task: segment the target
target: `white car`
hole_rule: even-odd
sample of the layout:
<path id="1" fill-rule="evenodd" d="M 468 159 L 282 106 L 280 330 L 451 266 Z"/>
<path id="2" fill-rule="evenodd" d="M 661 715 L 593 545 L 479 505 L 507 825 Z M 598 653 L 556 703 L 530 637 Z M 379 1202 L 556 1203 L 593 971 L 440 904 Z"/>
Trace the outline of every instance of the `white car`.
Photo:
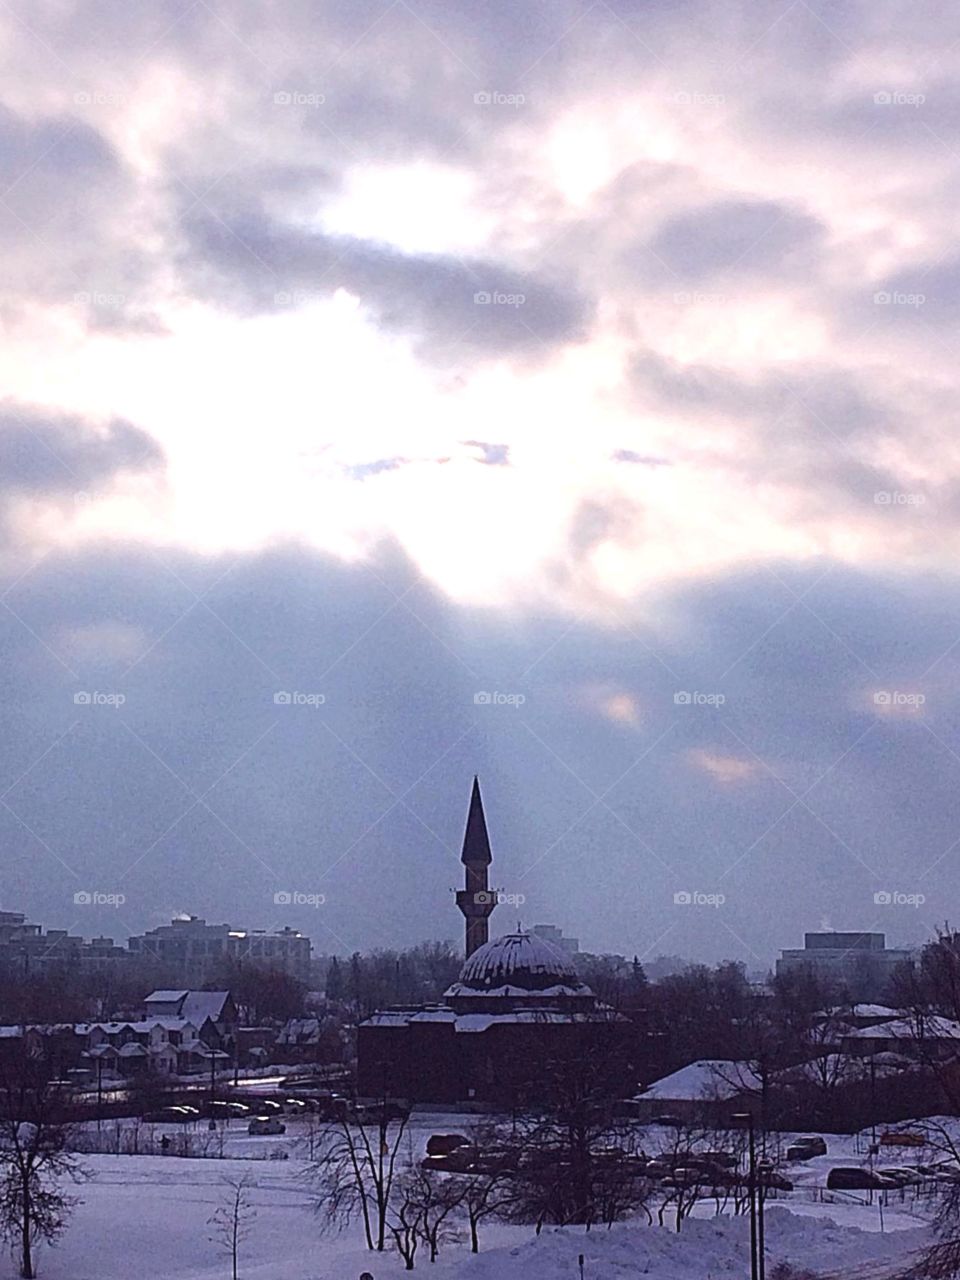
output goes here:
<path id="1" fill-rule="evenodd" d="M 250 1120 L 248 1127 L 248 1135 L 281 1135 L 285 1133 L 287 1127 L 279 1119 L 273 1116 L 260 1116 Z"/>

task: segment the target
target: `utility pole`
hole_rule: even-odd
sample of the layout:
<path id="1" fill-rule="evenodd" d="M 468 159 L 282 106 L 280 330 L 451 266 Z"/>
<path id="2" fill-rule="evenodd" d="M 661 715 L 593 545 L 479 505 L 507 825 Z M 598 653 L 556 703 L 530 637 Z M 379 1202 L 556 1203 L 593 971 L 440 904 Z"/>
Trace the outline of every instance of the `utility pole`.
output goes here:
<path id="1" fill-rule="evenodd" d="M 754 1122 L 752 1112 L 734 1114 L 731 1119 L 739 1124 L 747 1123 L 748 1131 L 748 1156 L 749 1160 L 748 1181 L 750 1214 L 751 1280 L 760 1280 L 760 1272 L 758 1266 L 758 1229 L 756 1183 L 756 1156 Z"/>

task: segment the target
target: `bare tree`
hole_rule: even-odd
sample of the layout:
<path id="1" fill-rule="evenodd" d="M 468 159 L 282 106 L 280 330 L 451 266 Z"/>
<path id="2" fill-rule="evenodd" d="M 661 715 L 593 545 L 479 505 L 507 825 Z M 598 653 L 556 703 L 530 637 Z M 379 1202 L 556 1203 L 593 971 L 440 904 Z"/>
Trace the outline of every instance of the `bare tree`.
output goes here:
<path id="1" fill-rule="evenodd" d="M 407 1270 L 414 1270 L 416 1252 L 422 1236 L 421 1205 L 412 1179 L 403 1177 L 397 1181 L 396 1192 L 392 1197 L 387 1220 L 387 1226 Z"/>
<path id="2" fill-rule="evenodd" d="M 35 1276 L 34 1247 L 38 1240 L 52 1242 L 63 1232 L 70 1211 L 77 1201 L 62 1190 L 64 1179 L 80 1182 L 85 1174 L 68 1148 L 69 1131 L 61 1099 L 39 1062 L 22 1052 L 14 1061 L 5 1063 L 0 1071 L 0 1232 L 19 1256 L 20 1276 L 27 1280 Z"/>
<path id="3" fill-rule="evenodd" d="M 231 1263 L 231 1280 L 238 1280 L 238 1269 L 240 1246 L 249 1236 L 256 1213 L 249 1195 L 250 1179 L 246 1174 L 237 1179 L 224 1179 L 225 1185 L 230 1190 L 223 1203 L 219 1205 L 207 1223 L 212 1229 L 209 1239 L 229 1255 Z"/>
<path id="4" fill-rule="evenodd" d="M 328 1123 L 315 1144 L 316 1154 L 309 1171 L 316 1188 L 316 1207 L 326 1214 L 331 1223 L 341 1227 L 360 1216 L 368 1249 L 382 1251 L 385 1245 L 388 1213 L 397 1166 L 397 1157 L 406 1128 L 406 1114 L 392 1119 L 386 1104 L 375 1109 L 373 1118 L 362 1116 L 353 1120 L 346 1118 Z"/>

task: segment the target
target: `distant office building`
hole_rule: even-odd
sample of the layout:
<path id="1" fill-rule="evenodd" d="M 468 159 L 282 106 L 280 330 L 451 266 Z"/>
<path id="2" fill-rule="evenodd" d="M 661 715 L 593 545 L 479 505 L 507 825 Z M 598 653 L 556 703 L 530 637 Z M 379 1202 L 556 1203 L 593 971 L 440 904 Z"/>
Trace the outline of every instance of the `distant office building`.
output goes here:
<path id="1" fill-rule="evenodd" d="M 96 972 L 113 971 L 129 962 L 129 953 L 110 938 L 100 937 L 90 940 L 61 929 L 49 929 L 44 933 L 41 925 L 28 922 L 21 912 L 0 911 L 0 966 L 24 977 L 66 969 L 84 974 Z"/>
<path id="2" fill-rule="evenodd" d="M 885 935 L 881 933 L 835 932 L 817 932 L 804 934 L 804 949 L 783 950 L 775 965 L 778 976 L 806 971 L 843 985 L 850 999 L 861 1001 L 878 1001 L 884 997 L 894 972 L 900 964 L 913 962 L 913 953 L 906 949 L 886 949 Z"/>
<path id="3" fill-rule="evenodd" d="M 562 929 L 552 924 L 538 924 L 533 926 L 531 930 L 532 934 L 542 939 L 567 955 L 572 956 L 580 952 L 579 939 L 565 936 Z"/>
<path id="4" fill-rule="evenodd" d="M 130 937 L 128 946 L 131 953 L 156 965 L 180 981 L 198 986 L 217 976 L 226 963 L 249 964 L 282 970 L 305 982 L 309 980 L 311 943 L 308 937 L 289 927 L 276 931 L 235 929 L 227 924 L 209 924 L 202 918 L 190 916 L 175 919 L 142 935 Z"/>

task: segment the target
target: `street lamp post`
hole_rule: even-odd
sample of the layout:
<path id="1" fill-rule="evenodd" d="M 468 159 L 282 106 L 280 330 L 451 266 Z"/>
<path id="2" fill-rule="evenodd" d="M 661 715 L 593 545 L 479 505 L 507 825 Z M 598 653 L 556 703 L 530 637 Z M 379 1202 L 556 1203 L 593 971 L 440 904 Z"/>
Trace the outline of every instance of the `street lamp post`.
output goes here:
<path id="1" fill-rule="evenodd" d="M 751 1280 L 760 1280 L 761 1273 L 758 1268 L 758 1228 L 756 1182 L 756 1157 L 754 1124 L 752 1112 L 734 1114 L 730 1119 L 739 1124 L 746 1123 L 748 1130 L 748 1146 L 749 1160 L 748 1183 L 750 1214 Z"/>
<path id="2" fill-rule="evenodd" d="M 757 1165 L 757 1170 L 760 1176 L 757 1191 L 758 1253 L 758 1274 L 759 1280 L 765 1280 L 765 1231 L 764 1212 L 765 1196 L 769 1176 L 773 1168 L 772 1162 L 763 1158 Z"/>

